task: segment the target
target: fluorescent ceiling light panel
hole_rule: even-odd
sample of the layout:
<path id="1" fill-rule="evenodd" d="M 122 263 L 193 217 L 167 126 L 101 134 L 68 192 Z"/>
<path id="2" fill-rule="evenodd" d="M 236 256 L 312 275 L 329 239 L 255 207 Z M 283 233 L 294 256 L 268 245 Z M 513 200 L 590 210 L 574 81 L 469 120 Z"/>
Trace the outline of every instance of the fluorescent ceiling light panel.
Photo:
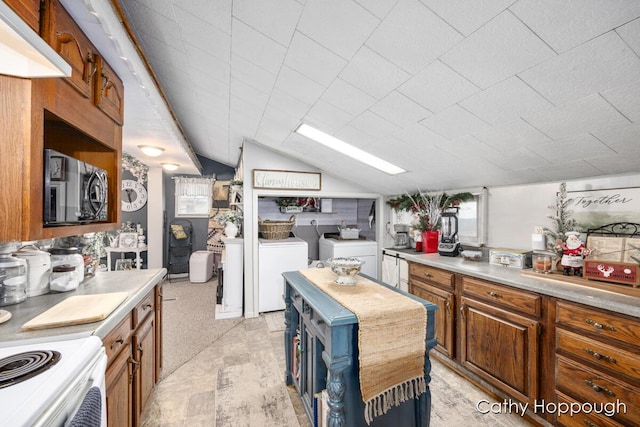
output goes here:
<path id="1" fill-rule="evenodd" d="M 0 0 L 0 59 L 0 74 L 29 78 L 50 77 L 71 77 L 71 66 L 59 55 L 8 6 Z"/>
<path id="2" fill-rule="evenodd" d="M 405 170 L 358 148 L 332 136 L 305 124 L 301 124 L 295 131 L 297 133 L 313 140 L 329 148 L 339 152 L 352 158 L 382 171 L 390 175 L 394 175 L 406 172 Z"/>

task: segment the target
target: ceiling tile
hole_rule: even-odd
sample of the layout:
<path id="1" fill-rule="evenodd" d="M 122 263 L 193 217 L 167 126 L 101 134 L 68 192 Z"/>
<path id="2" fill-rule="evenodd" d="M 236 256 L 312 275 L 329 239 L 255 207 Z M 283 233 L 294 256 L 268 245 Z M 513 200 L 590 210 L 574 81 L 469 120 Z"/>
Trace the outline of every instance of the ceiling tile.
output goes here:
<path id="1" fill-rule="evenodd" d="M 340 73 L 340 77 L 354 86 L 359 88 L 377 99 L 381 99 L 408 79 L 410 75 L 375 52 L 365 46 L 361 49 Z"/>
<path id="2" fill-rule="evenodd" d="M 401 130 L 395 133 L 394 136 L 406 142 L 417 149 L 422 150 L 438 145 L 440 146 L 447 143 L 448 139 L 419 124 L 416 123 Z"/>
<path id="3" fill-rule="evenodd" d="M 486 159 L 499 154 L 498 151 L 470 135 L 466 135 L 449 141 L 443 145 L 438 145 L 439 148 L 459 158 L 467 158 Z"/>
<path id="4" fill-rule="evenodd" d="M 380 22 L 380 20 L 360 5 L 350 0 L 309 0 L 306 5 L 296 29 L 303 33 L 313 40 L 347 60 L 352 57 L 367 39 Z"/>
<path id="5" fill-rule="evenodd" d="M 460 102 L 461 106 L 473 113 L 485 121 L 494 125 L 512 121 L 521 117 L 528 113 L 551 107 L 553 105 L 528 86 L 517 77 L 513 77 L 499 83 Z"/>
<path id="6" fill-rule="evenodd" d="M 381 117 L 371 112 L 367 111 L 353 119 L 350 123 L 350 125 L 367 133 L 375 139 L 383 139 L 388 135 L 392 135 L 401 129 L 399 127 Z"/>
<path id="7" fill-rule="evenodd" d="M 433 114 L 417 103 L 397 91 L 393 91 L 369 109 L 376 114 L 401 127 L 406 127 L 416 123 L 416 122 L 432 115 Z"/>
<path id="8" fill-rule="evenodd" d="M 209 73 L 210 78 L 216 79 L 223 82 L 228 81 L 230 73 L 230 65 L 228 62 L 222 61 L 216 57 L 200 50 L 190 45 L 186 45 L 187 64 L 194 69 Z M 177 63 L 179 66 L 186 63 Z"/>
<path id="9" fill-rule="evenodd" d="M 607 175 L 633 173 L 637 175 L 638 169 L 638 160 L 627 155 L 614 155 L 612 156 L 601 157 L 588 160 L 587 162 Z"/>
<path id="10" fill-rule="evenodd" d="M 159 10 L 169 15 L 162 14 L 155 10 L 156 5 L 151 5 L 147 6 L 139 2 L 135 1 L 127 4 L 126 12 L 132 20 L 139 23 L 135 27 L 137 31 L 145 34 L 164 44 L 179 50 L 183 50 L 182 39 L 179 26 L 170 7 L 166 3 L 160 3 Z"/>
<path id="11" fill-rule="evenodd" d="M 583 160 L 573 160 L 557 165 L 550 165 L 538 168 L 535 170 L 542 175 L 548 180 L 556 181 L 557 180 L 564 180 L 575 179 L 587 176 L 592 177 L 603 175 L 603 172 L 588 162 Z"/>
<path id="12" fill-rule="evenodd" d="M 637 19 L 623 26 L 618 28 L 616 31 L 625 42 L 635 51 L 638 56 L 640 56 L 640 19 Z"/>
<path id="13" fill-rule="evenodd" d="M 397 90 L 429 110 L 435 113 L 439 112 L 468 97 L 479 91 L 478 87 L 443 63 L 436 60 L 414 76 Z"/>
<path id="14" fill-rule="evenodd" d="M 549 165 L 549 162 L 535 153 L 524 147 L 520 147 L 512 150 L 505 150 L 501 152 L 497 151 L 492 152 L 491 155 L 484 157 L 493 164 L 506 171 L 515 171 L 543 167 Z"/>
<path id="15" fill-rule="evenodd" d="M 420 121 L 420 124 L 447 138 L 452 139 L 471 134 L 487 129 L 489 125 L 471 113 L 456 105 L 454 105 L 446 110 L 435 115 Z"/>
<path id="16" fill-rule="evenodd" d="M 233 0 L 233 16 L 261 33 L 274 40 L 283 46 L 288 46 L 290 42 L 301 14 L 303 7 L 297 2 L 292 0 L 266 1 L 244 0 Z"/>
<path id="17" fill-rule="evenodd" d="M 238 20 L 233 19 L 232 41 L 231 46 L 232 52 L 248 60 L 258 66 L 274 74 L 278 72 L 281 66 L 287 50 L 281 45 Z"/>
<path id="18" fill-rule="evenodd" d="M 229 62 L 230 54 L 231 36 L 200 18 L 193 15 L 179 8 L 175 8 L 175 14 L 176 20 L 180 28 L 181 36 L 185 44 L 194 46 L 201 51 L 214 56 L 224 62 Z"/>
<path id="19" fill-rule="evenodd" d="M 310 110 L 304 118 L 304 122 L 305 122 L 313 126 L 326 133 L 332 134 L 352 120 L 353 116 L 346 112 L 334 106 L 323 100 L 319 100 Z"/>
<path id="20" fill-rule="evenodd" d="M 464 0 L 420 0 L 434 12 L 464 35 L 468 36 L 504 10 L 517 0 L 476 0 L 472 1 Z"/>
<path id="21" fill-rule="evenodd" d="M 610 32 L 521 73 L 520 77 L 528 84 L 556 105 L 581 98 L 597 92 L 610 89 L 640 80 L 640 58 L 631 53 L 630 49 L 615 32 Z"/>
<path id="22" fill-rule="evenodd" d="M 271 92 L 276 80 L 276 75 L 256 65 L 244 58 L 236 54 L 232 54 L 231 59 L 231 71 L 234 77 L 246 84 L 250 85 L 263 92 Z"/>
<path id="23" fill-rule="evenodd" d="M 584 134 L 572 138 L 537 144 L 529 147 L 529 149 L 547 160 L 551 163 L 563 163 L 570 159 L 583 159 L 587 160 L 601 156 L 608 156 L 617 154 L 596 138 L 589 134 Z"/>
<path id="24" fill-rule="evenodd" d="M 554 56 L 554 52 L 512 14 L 507 11 L 502 13 L 442 56 L 442 61 L 480 87 L 487 88 L 513 75 L 529 68 Z"/>
<path id="25" fill-rule="evenodd" d="M 281 90 L 275 89 L 271 94 L 268 105 L 271 108 L 277 109 L 291 116 L 292 120 L 301 121 L 310 108 L 310 105 L 292 96 Z"/>
<path id="26" fill-rule="evenodd" d="M 327 87 L 343 68 L 347 62 L 334 53 L 309 38 L 300 32 L 296 32 L 290 45 L 285 59 L 284 64 L 297 71 L 314 81 Z"/>
<path id="27" fill-rule="evenodd" d="M 505 123 L 498 126 L 489 128 L 475 133 L 474 136 L 488 145 L 500 151 L 504 150 L 508 151 L 517 149 L 521 147 L 538 144 L 550 141 L 551 139 L 521 119 L 518 119 L 511 122 Z"/>
<path id="28" fill-rule="evenodd" d="M 230 88 L 230 104 L 232 108 L 235 108 L 241 111 L 237 106 L 237 102 L 242 102 L 244 108 L 248 108 L 256 114 L 261 115 L 269 100 L 269 93 L 260 91 L 257 89 L 237 79 L 232 78 Z"/>
<path id="29" fill-rule="evenodd" d="M 524 119 L 539 130 L 553 139 L 565 139 L 595 130 L 612 126 L 626 126 L 630 122 L 599 95 L 594 95 L 570 103 L 539 112 L 526 115 Z"/>
<path id="30" fill-rule="evenodd" d="M 355 1 L 364 7 L 376 16 L 381 19 L 385 17 L 395 5 L 399 0 L 357 0 Z"/>
<path id="31" fill-rule="evenodd" d="M 315 103 L 320 97 L 326 88 L 325 87 L 287 66 L 283 66 L 281 69 L 276 82 L 275 87 L 309 104 Z"/>
<path id="32" fill-rule="evenodd" d="M 520 0 L 509 8 L 514 13 L 530 28 L 557 52 L 563 52 L 630 21 L 640 15 L 640 3 L 636 0 Z"/>
<path id="33" fill-rule="evenodd" d="M 462 36 L 446 23 L 417 0 L 400 0 L 367 41 L 366 45 L 387 59 L 408 72 L 415 73 L 422 69 L 461 40 Z"/>
<path id="34" fill-rule="evenodd" d="M 183 8 L 207 22 L 228 34 L 231 34 L 232 18 L 232 4 L 233 0 L 218 0 L 214 1 L 208 0 L 190 0 L 186 2 L 183 0 L 173 0 L 175 8 Z M 146 0 L 147 2 L 155 4 L 156 0 Z"/>
<path id="35" fill-rule="evenodd" d="M 354 116 L 358 115 L 367 109 L 376 102 L 376 99 L 361 90 L 337 77 L 320 98 L 347 112 Z"/>
<path id="36" fill-rule="evenodd" d="M 602 92 L 602 96 L 623 114 L 633 122 L 640 122 L 640 81 L 636 81 L 627 85 Z"/>
<path id="37" fill-rule="evenodd" d="M 640 125 L 636 124 L 626 126 L 608 127 L 595 130 L 591 133 L 617 153 L 621 155 L 631 155 L 633 159 L 635 156 L 640 155 Z"/>

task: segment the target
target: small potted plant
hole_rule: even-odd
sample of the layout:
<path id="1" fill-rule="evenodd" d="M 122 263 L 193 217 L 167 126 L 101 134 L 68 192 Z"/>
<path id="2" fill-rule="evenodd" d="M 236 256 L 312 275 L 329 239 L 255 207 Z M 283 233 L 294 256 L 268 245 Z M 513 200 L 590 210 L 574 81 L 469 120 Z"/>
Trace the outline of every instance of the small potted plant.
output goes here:
<path id="1" fill-rule="evenodd" d="M 303 207 L 300 202 L 301 199 L 292 197 L 290 198 L 280 198 L 276 199 L 275 203 L 279 206 L 282 213 L 299 213 L 303 212 Z"/>
<path id="2" fill-rule="evenodd" d="M 213 218 L 218 222 L 225 225 L 224 230 L 224 234 L 229 238 L 235 238 L 239 233 L 239 227 L 242 221 L 242 211 L 232 210 L 217 215 Z"/>

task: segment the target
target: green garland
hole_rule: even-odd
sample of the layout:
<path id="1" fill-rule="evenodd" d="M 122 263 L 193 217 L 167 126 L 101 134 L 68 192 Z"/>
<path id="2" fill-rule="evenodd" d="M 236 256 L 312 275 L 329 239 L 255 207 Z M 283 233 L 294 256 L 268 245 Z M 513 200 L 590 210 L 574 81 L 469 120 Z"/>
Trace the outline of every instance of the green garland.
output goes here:
<path id="1" fill-rule="evenodd" d="M 147 175 L 149 167 L 141 162 L 137 159 L 127 153 L 123 152 L 122 155 L 122 167 L 130 172 L 133 176 L 137 178 L 139 183 L 145 183 L 147 180 Z"/>

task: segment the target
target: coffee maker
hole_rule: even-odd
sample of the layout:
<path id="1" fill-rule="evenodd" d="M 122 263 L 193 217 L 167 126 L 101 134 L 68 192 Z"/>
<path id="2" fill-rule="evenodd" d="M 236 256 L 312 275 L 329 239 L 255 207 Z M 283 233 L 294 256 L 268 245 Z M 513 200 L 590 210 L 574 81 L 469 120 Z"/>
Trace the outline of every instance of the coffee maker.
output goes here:
<path id="1" fill-rule="evenodd" d="M 438 255 L 455 257 L 459 255 L 461 248 L 458 236 L 458 220 L 457 216 L 458 208 L 449 208 L 444 211 L 441 216 L 441 222 L 440 241 L 438 245 Z"/>
<path id="2" fill-rule="evenodd" d="M 404 249 L 410 247 L 409 236 L 408 234 L 409 230 L 409 226 L 405 224 L 394 224 L 395 240 L 393 248 L 398 249 Z"/>

